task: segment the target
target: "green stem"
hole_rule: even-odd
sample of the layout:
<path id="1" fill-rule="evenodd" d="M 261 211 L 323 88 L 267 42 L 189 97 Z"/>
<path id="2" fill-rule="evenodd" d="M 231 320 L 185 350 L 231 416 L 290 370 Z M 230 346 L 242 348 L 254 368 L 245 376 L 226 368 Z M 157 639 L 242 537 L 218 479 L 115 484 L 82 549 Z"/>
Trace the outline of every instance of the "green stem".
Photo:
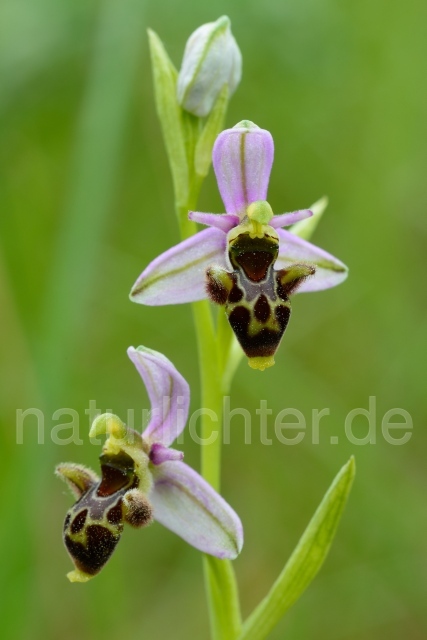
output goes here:
<path id="1" fill-rule="evenodd" d="M 205 555 L 204 558 L 204 565 L 205 581 L 210 615 L 211 637 L 215 640 L 236 640 L 240 635 L 242 628 L 242 622 L 239 604 L 238 589 L 233 567 L 231 562 L 227 560 L 221 560 L 212 556 Z"/>
<path id="2" fill-rule="evenodd" d="M 206 410 L 201 417 L 201 438 L 203 442 L 201 452 L 201 471 L 204 478 L 219 492 L 220 486 L 220 467 L 222 428 L 222 390 L 217 337 L 210 303 L 206 299 L 192 304 L 199 358 L 199 367 L 201 378 L 201 407 Z M 188 211 L 195 208 L 201 184 L 200 180 L 195 179 L 190 193 L 189 200 L 186 207 L 176 206 L 177 213 L 180 226 L 181 236 L 184 239 L 196 233 L 196 224 L 188 219 Z"/>
<path id="3" fill-rule="evenodd" d="M 197 230 L 196 223 L 188 219 L 188 211 L 192 209 L 188 205 L 182 206 L 176 203 L 175 208 L 177 216 L 182 240 L 186 239 L 195 234 Z"/>
<path id="4" fill-rule="evenodd" d="M 201 406 L 205 410 L 201 417 L 202 446 L 201 451 L 201 471 L 204 478 L 219 492 L 220 486 L 221 447 L 222 431 L 222 393 L 219 369 L 216 334 L 209 302 L 205 300 L 193 304 L 193 314 L 195 325 L 199 356 L 199 364 L 201 376 Z"/>
<path id="5" fill-rule="evenodd" d="M 223 341 L 224 329 L 220 321 L 217 335 L 210 302 L 203 300 L 192 304 L 199 358 L 199 365 L 201 380 L 201 406 L 205 410 L 201 417 L 201 437 L 203 441 L 201 448 L 201 472 L 203 477 L 219 492 L 220 484 L 222 428 L 223 370 L 229 347 L 229 341 Z M 231 562 L 206 555 L 204 559 L 204 570 L 212 640 L 235 640 L 241 632 L 242 624 L 237 585 L 234 570 Z M 194 234 L 197 226 L 188 219 L 188 211 L 195 209 L 202 179 L 196 177 L 193 181 L 187 206 L 183 207 L 177 204 L 176 209 L 180 227 L 181 237 L 184 239 Z"/>
<path id="6" fill-rule="evenodd" d="M 201 377 L 201 394 L 202 408 L 211 410 L 212 414 L 202 413 L 202 438 L 204 442 L 201 449 L 201 471 L 204 478 L 219 492 L 220 486 L 221 451 L 222 431 L 222 390 L 218 344 L 209 301 L 201 301 L 193 304 L 193 310 L 199 354 L 199 362 Z M 238 637 L 242 625 L 237 585 L 232 564 L 229 560 L 221 560 L 211 556 L 205 556 L 204 561 L 205 580 L 210 617 L 211 635 L 214 640 L 234 640 Z"/>

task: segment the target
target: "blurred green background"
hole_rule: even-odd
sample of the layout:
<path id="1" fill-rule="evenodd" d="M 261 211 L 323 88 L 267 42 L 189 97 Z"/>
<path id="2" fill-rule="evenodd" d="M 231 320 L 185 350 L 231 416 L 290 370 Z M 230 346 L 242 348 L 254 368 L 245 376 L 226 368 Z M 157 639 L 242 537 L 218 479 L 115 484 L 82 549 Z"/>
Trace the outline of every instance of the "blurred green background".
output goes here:
<path id="1" fill-rule="evenodd" d="M 4 639 L 207 638 L 208 626 L 199 553 L 156 523 L 145 532 L 126 530 L 115 556 L 99 577 L 85 585 L 71 585 L 64 576 L 72 567 L 61 541 L 62 520 L 72 500 L 53 474 L 54 465 L 67 459 L 97 467 L 98 450 L 88 443 L 85 411 L 90 400 L 125 417 L 127 409 L 147 407 L 146 393 L 124 350 L 141 343 L 165 353 L 192 384 L 192 409 L 199 408 L 198 372 L 190 306 L 146 308 L 128 302 L 128 291 L 144 265 L 178 240 L 169 170 L 155 112 L 145 27 L 156 29 L 178 67 L 187 37 L 198 26 L 227 12 L 244 59 L 243 80 L 229 107 L 227 126 L 248 118 L 272 132 L 277 150 L 268 197 L 276 213 L 306 207 L 326 193 L 331 203 L 313 240 L 345 261 L 352 271 L 347 283 L 333 290 L 295 298 L 293 318 L 273 368 L 261 374 L 241 363 L 233 386 L 231 406 L 250 409 L 256 427 L 259 398 L 266 399 L 275 414 L 286 406 L 300 409 L 310 425 L 312 409 L 330 408 L 330 416 L 322 419 L 319 444 L 312 444 L 309 429 L 302 444 L 262 446 L 255 428 L 252 445 L 244 445 L 241 419 L 234 418 L 230 444 L 224 448 L 223 494 L 243 517 L 246 547 L 235 564 L 246 615 L 268 590 L 339 467 L 354 453 L 357 461 L 357 479 L 331 554 L 313 585 L 272 634 L 272 638 L 345 640 L 426 639 L 426 423 L 425 378 L 426 259 L 425 170 L 427 158 L 425 69 L 427 4 L 423 1 L 265 0 L 261 2 L 102 0 L 4 0 L 0 7 L 1 167 L 0 173 L 1 463 L 1 626 Z M 344 418 L 351 409 L 368 406 L 369 395 L 377 397 L 377 444 L 354 446 L 344 436 Z M 49 437 L 54 410 L 70 406 L 81 416 L 83 446 L 55 446 Z M 414 426 L 411 441 L 394 447 L 381 437 L 381 416 L 396 406 L 410 412 Z M 26 424 L 23 445 L 16 444 L 15 411 L 37 406 L 45 411 L 45 444 L 37 444 L 35 422 Z M 199 210 L 223 210 L 212 174 L 201 194 Z M 187 436 L 184 446 L 186 460 L 197 468 L 200 452 Z M 362 417 L 353 423 L 360 438 L 367 430 Z"/>

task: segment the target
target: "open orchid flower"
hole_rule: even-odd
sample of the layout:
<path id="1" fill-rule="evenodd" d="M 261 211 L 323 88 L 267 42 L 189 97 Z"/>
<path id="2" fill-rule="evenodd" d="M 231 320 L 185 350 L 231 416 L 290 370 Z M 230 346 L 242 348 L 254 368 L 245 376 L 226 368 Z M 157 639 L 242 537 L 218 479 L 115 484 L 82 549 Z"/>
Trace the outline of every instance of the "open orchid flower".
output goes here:
<path id="1" fill-rule="evenodd" d="M 233 128 L 222 132 L 216 140 L 213 151 L 213 164 L 219 188 L 226 210 L 225 214 L 190 212 L 189 218 L 209 227 L 175 246 L 158 257 L 144 271 L 131 290 L 131 300 L 142 304 L 159 305 L 192 302 L 208 297 L 217 304 L 224 305 L 230 324 L 252 367 L 262 370 L 274 364 L 274 356 L 289 320 L 291 310 L 289 296 L 294 293 L 316 291 L 336 286 L 347 277 L 347 268 L 341 261 L 314 245 L 283 229 L 313 215 L 309 209 L 275 216 L 266 198 L 274 151 L 274 146 L 271 134 L 248 121 L 242 121 Z"/>
<path id="2" fill-rule="evenodd" d="M 102 414 L 95 419 L 90 430 L 90 437 L 105 434 L 109 436 L 104 445 L 101 457 L 101 478 L 83 466 L 71 463 L 60 464 L 55 472 L 65 480 L 78 500 L 67 514 L 64 525 L 64 542 L 76 569 L 68 574 L 70 581 L 85 582 L 98 573 L 109 559 L 119 541 L 125 522 L 134 527 L 143 527 L 157 520 L 199 550 L 220 558 L 235 558 L 243 546 L 243 532 L 239 517 L 225 501 L 202 477 L 182 461 L 183 453 L 169 447 L 183 430 L 187 420 L 189 405 L 189 386 L 170 361 L 160 353 L 143 347 L 130 347 L 128 354 L 145 384 L 151 403 L 151 415 L 149 423 L 142 435 L 129 428 L 114 414 Z"/>

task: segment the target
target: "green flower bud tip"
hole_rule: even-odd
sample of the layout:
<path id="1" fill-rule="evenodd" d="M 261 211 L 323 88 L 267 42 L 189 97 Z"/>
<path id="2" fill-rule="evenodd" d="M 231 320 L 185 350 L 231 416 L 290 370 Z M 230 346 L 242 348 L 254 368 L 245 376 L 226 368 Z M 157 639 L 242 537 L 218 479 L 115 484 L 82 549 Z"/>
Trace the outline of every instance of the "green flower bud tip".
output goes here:
<path id="1" fill-rule="evenodd" d="M 228 86 L 230 96 L 234 92 L 241 79 L 242 60 L 240 51 L 230 29 L 230 21 L 227 16 L 223 16 L 215 22 L 205 24 L 200 27 L 192 34 L 187 42 L 177 84 L 177 100 L 183 109 L 199 117 L 206 117 L 211 111 L 216 100 L 224 85 Z"/>
<path id="2" fill-rule="evenodd" d="M 233 127 L 232 129 L 241 130 L 245 132 L 249 132 L 257 130 L 260 130 L 260 127 L 259 127 L 251 121 L 247 120 L 242 120 Z"/>

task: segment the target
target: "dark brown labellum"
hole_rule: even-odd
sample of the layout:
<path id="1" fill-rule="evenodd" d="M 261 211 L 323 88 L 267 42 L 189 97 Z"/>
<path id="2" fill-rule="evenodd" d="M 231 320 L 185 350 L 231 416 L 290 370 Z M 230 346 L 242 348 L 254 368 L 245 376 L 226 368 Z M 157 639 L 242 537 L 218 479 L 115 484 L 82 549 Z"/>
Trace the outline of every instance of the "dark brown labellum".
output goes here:
<path id="1" fill-rule="evenodd" d="M 68 512 L 64 524 L 64 543 L 77 569 L 87 576 L 92 576 L 98 573 L 111 556 L 121 536 L 125 521 L 138 527 L 150 522 L 152 518 L 151 505 L 138 489 L 139 481 L 134 469 L 134 463 L 131 457 L 121 452 L 117 455 L 100 455 L 102 478 L 93 482 Z M 130 502 L 133 508 L 129 509 L 127 495 L 131 496 Z"/>

